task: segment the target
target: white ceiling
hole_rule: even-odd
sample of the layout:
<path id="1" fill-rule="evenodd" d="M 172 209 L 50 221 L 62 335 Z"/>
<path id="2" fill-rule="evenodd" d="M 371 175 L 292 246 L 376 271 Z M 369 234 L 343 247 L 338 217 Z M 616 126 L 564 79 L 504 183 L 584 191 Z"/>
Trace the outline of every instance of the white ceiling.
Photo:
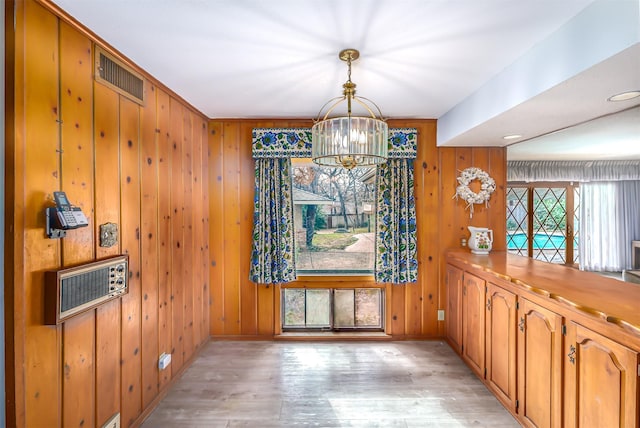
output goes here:
<path id="1" fill-rule="evenodd" d="M 640 107 L 637 107 L 615 114 L 598 118 L 582 124 L 564 129 L 521 143 L 509 146 L 507 151 L 509 160 L 625 160 L 640 159 Z"/>
<path id="2" fill-rule="evenodd" d="M 358 94 L 377 102 L 386 118 L 438 118 L 438 145 L 505 146 L 504 134 L 519 133 L 526 140 L 640 104 L 640 98 L 620 103 L 606 103 L 605 98 L 613 93 L 640 88 L 640 0 L 454 0 L 53 0 L 56 4 L 210 118 L 315 118 L 322 104 L 341 93 L 341 86 L 346 79 L 346 64 L 338 59 L 340 49 L 357 48 L 362 57 L 353 64 L 352 80 L 357 84 Z"/>

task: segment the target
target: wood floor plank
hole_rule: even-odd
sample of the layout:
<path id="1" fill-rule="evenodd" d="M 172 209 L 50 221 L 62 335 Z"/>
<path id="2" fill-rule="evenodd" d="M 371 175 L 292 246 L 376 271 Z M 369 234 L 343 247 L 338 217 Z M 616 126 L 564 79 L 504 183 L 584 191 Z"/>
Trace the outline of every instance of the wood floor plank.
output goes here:
<path id="1" fill-rule="evenodd" d="M 404 428 L 432 426 L 453 427 L 479 426 L 496 427 L 518 427 L 517 422 L 443 341 L 364 342 L 247 342 L 222 341 L 210 342 L 145 422 L 142 428 L 185 427 L 276 427 L 309 426 L 400 427 Z"/>

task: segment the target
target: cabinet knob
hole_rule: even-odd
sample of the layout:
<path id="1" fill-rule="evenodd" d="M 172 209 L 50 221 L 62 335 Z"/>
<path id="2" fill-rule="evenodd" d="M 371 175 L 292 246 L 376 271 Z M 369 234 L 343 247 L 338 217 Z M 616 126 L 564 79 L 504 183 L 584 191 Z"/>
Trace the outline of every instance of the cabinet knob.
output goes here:
<path id="1" fill-rule="evenodd" d="M 524 317 L 521 317 L 520 320 L 519 324 L 519 328 L 521 332 L 524 332 L 525 322 L 525 321 Z"/>
<path id="2" fill-rule="evenodd" d="M 491 309 L 491 301 L 489 298 L 487 301 L 486 307 L 489 312 Z"/>

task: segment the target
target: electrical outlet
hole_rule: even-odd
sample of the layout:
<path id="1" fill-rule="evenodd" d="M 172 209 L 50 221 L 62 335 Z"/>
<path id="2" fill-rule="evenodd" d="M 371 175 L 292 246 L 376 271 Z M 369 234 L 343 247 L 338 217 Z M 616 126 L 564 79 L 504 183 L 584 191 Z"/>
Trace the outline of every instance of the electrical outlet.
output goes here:
<path id="1" fill-rule="evenodd" d="M 120 428 L 120 415 L 121 414 L 117 413 L 111 417 L 102 427 L 103 428 Z"/>
<path id="2" fill-rule="evenodd" d="M 444 321 L 445 319 L 445 311 L 443 310 L 438 310 L 437 313 L 437 320 L 440 321 Z"/>
<path id="3" fill-rule="evenodd" d="M 159 370 L 163 370 L 165 369 L 170 365 L 171 361 L 171 354 L 162 353 L 159 358 L 158 366 Z"/>

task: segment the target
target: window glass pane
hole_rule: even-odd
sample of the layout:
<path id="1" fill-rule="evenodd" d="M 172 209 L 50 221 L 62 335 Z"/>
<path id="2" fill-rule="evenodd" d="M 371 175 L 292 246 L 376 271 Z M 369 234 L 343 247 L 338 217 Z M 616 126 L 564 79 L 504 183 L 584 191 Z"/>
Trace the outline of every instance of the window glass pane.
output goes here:
<path id="1" fill-rule="evenodd" d="M 533 235 L 533 258 L 549 262 L 561 264 L 565 264 L 566 246 L 566 188 L 544 188 L 534 188 L 533 201 L 533 218 L 534 222 Z"/>
<path id="2" fill-rule="evenodd" d="M 526 256 L 528 255 L 528 209 L 527 188 L 522 188 L 514 187 L 512 188 L 507 188 L 507 248 L 510 253 Z"/>
<path id="3" fill-rule="evenodd" d="M 305 326 L 305 289 L 284 289 L 283 294 L 284 320 L 283 325 L 287 327 L 301 327 Z"/>
<path id="4" fill-rule="evenodd" d="M 330 327 L 330 289 L 308 289 L 306 292 L 306 325 L 309 327 Z"/>
<path id="5" fill-rule="evenodd" d="M 381 327 L 381 303 L 380 298 L 381 296 L 380 289 L 355 289 L 355 325 L 359 327 Z"/>
<path id="6" fill-rule="evenodd" d="M 374 227 L 372 223 L 375 219 L 375 168 L 356 168 L 350 171 L 343 168 L 320 167 L 309 162 L 295 162 L 293 168 L 293 187 L 294 221 L 296 240 L 296 268 L 299 273 L 373 273 L 374 257 Z"/>
<path id="7" fill-rule="evenodd" d="M 335 290 L 334 295 L 334 325 L 336 328 L 347 327 L 355 327 L 354 310 L 354 289 L 342 289 L 340 290 Z"/>

